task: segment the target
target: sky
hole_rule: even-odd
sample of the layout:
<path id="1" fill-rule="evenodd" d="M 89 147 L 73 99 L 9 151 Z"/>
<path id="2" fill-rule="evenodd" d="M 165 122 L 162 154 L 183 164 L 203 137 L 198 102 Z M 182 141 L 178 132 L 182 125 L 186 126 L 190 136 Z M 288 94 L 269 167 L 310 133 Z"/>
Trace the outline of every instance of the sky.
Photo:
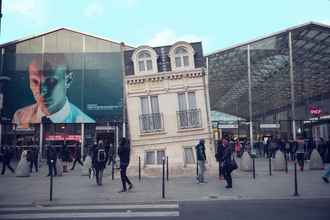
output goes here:
<path id="1" fill-rule="evenodd" d="M 135 47 L 142 45 L 158 46 L 172 44 L 177 41 L 184 40 L 189 42 L 202 41 L 204 52 L 206 54 L 276 32 L 297 25 L 312 21 L 330 25 L 330 0 L 205 0 L 201 1 L 195 0 L 3 0 L 3 14 L 1 25 L 0 44 L 10 41 L 49 31 L 61 27 L 67 27 L 82 32 L 103 37 L 118 42 L 124 42 L 128 45 Z"/>

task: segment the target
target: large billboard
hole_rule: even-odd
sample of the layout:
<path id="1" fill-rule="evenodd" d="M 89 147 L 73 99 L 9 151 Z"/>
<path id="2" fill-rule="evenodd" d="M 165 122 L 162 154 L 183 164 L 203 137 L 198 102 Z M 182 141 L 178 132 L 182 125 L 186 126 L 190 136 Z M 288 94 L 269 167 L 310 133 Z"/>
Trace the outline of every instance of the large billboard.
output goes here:
<path id="1" fill-rule="evenodd" d="M 72 52 L 73 45 L 63 45 L 71 48 L 71 49 L 64 49 L 57 45 L 58 51 L 45 51 L 45 39 L 42 39 L 42 52 L 37 51 L 39 46 L 38 42 L 25 42 L 25 46 L 19 45 L 15 45 L 5 48 L 2 74 L 11 78 L 7 84 L 4 90 L 4 108 L 2 113 L 2 117 L 15 123 L 22 127 L 26 127 L 34 123 L 46 122 L 59 123 L 91 123 L 107 121 L 121 120 L 122 114 L 123 94 L 123 90 L 121 61 L 122 57 L 119 45 L 106 48 L 95 44 L 98 40 L 93 41 L 95 45 L 87 45 L 89 41 L 78 36 L 78 39 L 83 39 L 82 49 L 76 49 Z M 102 41 L 103 44 L 110 43 Z M 67 40 L 62 38 L 57 40 Z M 73 44 L 76 43 L 71 39 Z"/>

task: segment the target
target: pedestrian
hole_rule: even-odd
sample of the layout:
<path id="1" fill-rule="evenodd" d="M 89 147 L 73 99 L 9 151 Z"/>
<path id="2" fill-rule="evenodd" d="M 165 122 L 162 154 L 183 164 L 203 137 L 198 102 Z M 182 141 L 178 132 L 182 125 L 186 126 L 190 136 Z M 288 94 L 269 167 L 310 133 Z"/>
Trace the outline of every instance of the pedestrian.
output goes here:
<path id="1" fill-rule="evenodd" d="M 219 140 L 217 146 L 217 150 L 215 156 L 219 166 L 219 179 L 220 181 L 223 177 L 222 170 L 222 164 L 221 160 L 223 156 L 224 147 L 223 146 L 223 145 L 228 142 L 224 139 L 223 140 Z"/>
<path id="2" fill-rule="evenodd" d="M 103 172 L 105 168 L 106 164 L 107 157 L 105 149 L 102 141 L 101 140 L 97 143 L 99 144 L 94 144 L 93 149 L 92 161 L 92 165 L 95 171 L 96 181 L 97 185 L 102 185 Z"/>
<path id="3" fill-rule="evenodd" d="M 82 166 L 83 166 L 83 164 L 81 160 L 81 150 L 78 142 L 77 142 L 75 147 L 74 154 L 74 160 L 73 165 L 71 169 L 72 170 L 74 170 L 75 166 L 77 162 Z"/>
<path id="4" fill-rule="evenodd" d="M 224 145 L 224 151 L 222 159 L 221 158 L 223 173 L 224 177 L 227 183 L 226 189 L 227 188 L 232 188 L 232 181 L 231 172 L 233 171 L 232 164 L 232 150 L 230 145 Z"/>
<path id="5" fill-rule="evenodd" d="M 31 145 L 31 148 L 29 152 L 29 155 L 30 169 L 31 174 L 33 171 L 33 166 L 35 167 L 35 171 L 38 172 L 38 151 L 37 146 L 33 145 Z"/>
<path id="6" fill-rule="evenodd" d="M 200 139 L 199 144 L 197 144 L 195 148 L 196 150 L 196 154 L 198 170 L 198 174 L 197 179 L 198 183 L 207 183 L 204 180 L 205 163 L 206 159 L 205 148 L 205 143 L 204 139 Z"/>
<path id="7" fill-rule="evenodd" d="M 70 152 L 68 147 L 65 141 L 64 142 L 62 146 L 61 154 L 61 158 L 63 162 L 63 172 L 68 172 L 68 165 L 71 159 L 70 156 Z"/>
<path id="8" fill-rule="evenodd" d="M 324 182 L 329 183 L 328 177 L 329 179 L 330 175 L 330 165 L 327 170 L 323 176 L 322 175 L 322 180 L 323 178 Z"/>
<path id="9" fill-rule="evenodd" d="M 128 191 L 127 190 L 126 183 L 128 184 L 128 190 L 130 190 L 133 188 L 133 184 L 131 182 L 128 178 L 126 173 L 128 165 L 129 165 L 130 157 L 130 149 L 129 140 L 124 137 L 123 137 L 121 141 L 121 143 L 118 150 L 118 154 L 120 159 L 120 170 L 122 185 L 123 189 L 119 191 L 119 193 Z"/>
<path id="10" fill-rule="evenodd" d="M 47 145 L 47 159 L 48 171 L 48 175 L 46 176 L 50 176 L 53 175 L 57 176 L 56 162 L 57 160 L 57 153 L 54 147 L 50 145 Z"/>
<path id="11" fill-rule="evenodd" d="M 300 170 L 303 171 L 304 169 L 304 164 L 306 149 L 306 145 L 304 141 L 304 139 L 298 139 L 297 142 L 297 146 L 296 157 L 299 167 L 300 165 Z"/>
<path id="12" fill-rule="evenodd" d="M 113 144 L 108 145 L 111 147 L 109 147 L 108 156 L 108 165 L 110 165 L 115 162 L 114 157 L 115 156 L 114 152 L 114 148 Z"/>
<path id="13" fill-rule="evenodd" d="M 15 173 L 15 170 L 11 167 L 10 162 L 12 158 L 14 153 L 12 149 L 8 146 L 3 146 L 2 149 L 3 154 L 2 163 L 3 163 L 1 175 L 4 175 L 6 170 L 6 166 L 7 167 L 12 171 L 10 172 Z"/>

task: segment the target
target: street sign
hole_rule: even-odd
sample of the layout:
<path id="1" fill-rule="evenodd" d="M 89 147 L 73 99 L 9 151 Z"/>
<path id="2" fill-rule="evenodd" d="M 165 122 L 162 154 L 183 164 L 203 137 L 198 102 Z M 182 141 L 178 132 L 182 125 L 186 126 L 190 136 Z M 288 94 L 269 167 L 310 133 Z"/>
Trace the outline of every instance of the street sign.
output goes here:
<path id="1" fill-rule="evenodd" d="M 238 125 L 236 124 L 220 124 L 219 123 L 218 128 L 227 129 L 237 129 L 238 127 Z"/>
<path id="2" fill-rule="evenodd" d="M 260 128 L 271 128 L 276 129 L 280 128 L 280 124 L 260 124 Z"/>

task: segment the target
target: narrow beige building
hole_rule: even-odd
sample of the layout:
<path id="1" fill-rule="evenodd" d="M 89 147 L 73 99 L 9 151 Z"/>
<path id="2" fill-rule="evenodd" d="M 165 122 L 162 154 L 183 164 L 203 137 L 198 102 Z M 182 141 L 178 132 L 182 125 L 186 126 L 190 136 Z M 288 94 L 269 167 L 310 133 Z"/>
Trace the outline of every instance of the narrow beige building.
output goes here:
<path id="1" fill-rule="evenodd" d="M 201 42 L 192 43 L 178 42 L 172 45 L 157 47 L 141 46 L 133 50 L 125 51 L 125 89 L 129 134 L 131 142 L 131 172 L 137 172 L 139 158 L 140 156 L 143 175 L 158 175 L 162 164 L 162 159 L 168 157 L 169 163 L 169 170 L 171 175 L 193 175 L 196 171 L 196 160 L 195 147 L 201 138 L 205 139 L 207 162 L 206 166 L 210 168 L 215 166 L 214 151 L 214 146 L 211 133 L 210 112 L 208 100 L 208 86 L 207 73 L 204 60 Z"/>

